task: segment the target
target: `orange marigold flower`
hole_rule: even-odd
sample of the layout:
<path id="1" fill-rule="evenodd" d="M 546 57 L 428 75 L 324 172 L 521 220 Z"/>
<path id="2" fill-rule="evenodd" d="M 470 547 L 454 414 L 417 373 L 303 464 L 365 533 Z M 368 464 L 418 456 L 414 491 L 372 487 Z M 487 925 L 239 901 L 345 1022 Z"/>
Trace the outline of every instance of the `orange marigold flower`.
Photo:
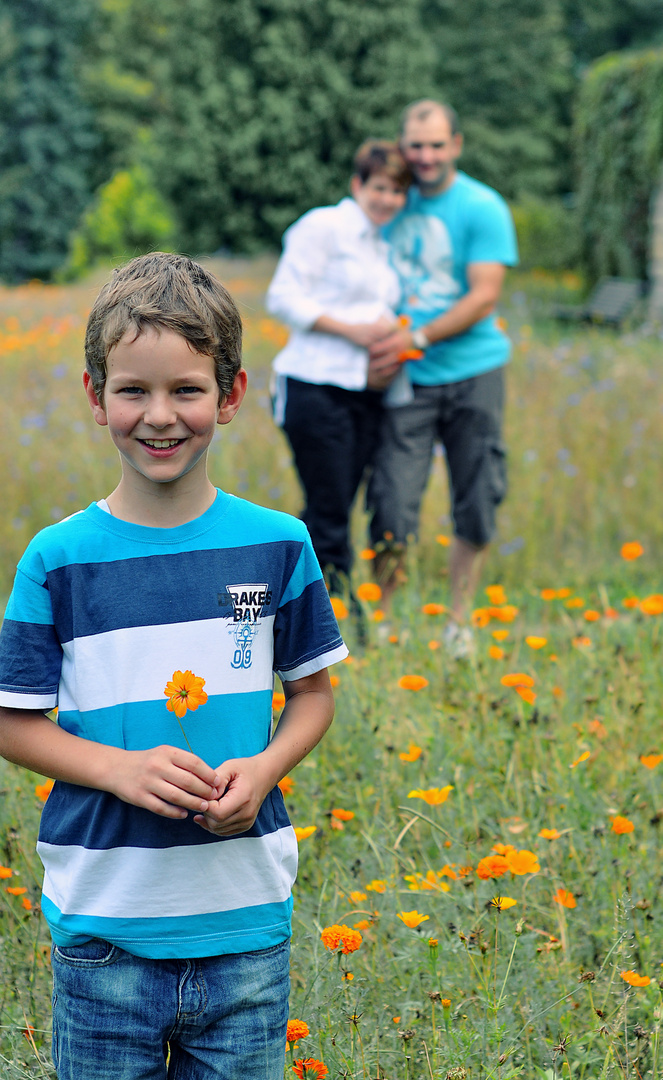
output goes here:
<path id="1" fill-rule="evenodd" d="M 409 792 L 407 798 L 419 798 L 425 801 L 429 805 L 439 805 L 445 802 L 453 789 L 453 785 L 447 785 L 441 788 L 419 789 L 415 789 Z"/>
<path id="2" fill-rule="evenodd" d="M 335 617 L 339 621 L 348 617 L 348 610 L 345 604 L 341 598 L 333 596 L 331 596 L 330 601 Z"/>
<path id="3" fill-rule="evenodd" d="M 384 893 L 386 890 L 386 881 L 378 879 L 374 879 L 365 886 L 368 891 L 374 891 L 380 893 Z"/>
<path id="4" fill-rule="evenodd" d="M 354 928 L 360 931 L 365 931 L 369 929 L 371 925 L 370 920 L 363 919 L 353 924 Z"/>
<path id="5" fill-rule="evenodd" d="M 591 755 L 589 750 L 585 751 L 576 759 L 570 764 L 569 768 L 574 768 L 581 763 L 589 759 Z"/>
<path id="6" fill-rule="evenodd" d="M 599 718 L 595 718 L 588 723 L 588 731 L 593 734 L 597 735 L 598 738 L 603 738 L 607 736 L 607 730 Z"/>
<path id="7" fill-rule="evenodd" d="M 340 808 L 335 808 L 331 810 L 332 817 L 342 821 L 349 821 L 353 819 L 355 815 L 354 812 Z"/>
<path id="8" fill-rule="evenodd" d="M 441 1004 L 444 1010 L 445 1009 L 449 1009 L 451 1006 L 451 999 L 445 998 L 441 998 Z"/>
<path id="9" fill-rule="evenodd" d="M 499 842 L 492 846 L 492 850 L 498 854 L 505 856 L 510 852 L 517 850 L 512 844 L 504 844 Z"/>
<path id="10" fill-rule="evenodd" d="M 488 597 L 491 605 L 499 606 L 505 604 L 507 600 L 506 594 L 502 585 L 492 585 L 486 587 L 484 591 Z"/>
<path id="11" fill-rule="evenodd" d="M 359 558 L 365 561 L 369 561 L 375 558 L 376 553 L 374 549 L 368 548 L 364 548 L 359 554 Z"/>
<path id="12" fill-rule="evenodd" d="M 432 651 L 437 650 L 440 646 L 440 641 L 433 639 L 428 642 L 428 648 Z"/>
<path id="13" fill-rule="evenodd" d="M 583 616 L 584 619 L 589 622 L 594 622 L 599 621 L 601 617 L 600 612 L 592 609 L 588 609 L 584 611 Z"/>
<path id="14" fill-rule="evenodd" d="M 385 615 L 384 611 L 380 609 L 376 609 L 371 616 L 372 621 L 377 623 L 381 622 L 385 619 Z"/>
<path id="15" fill-rule="evenodd" d="M 559 838 L 561 834 L 557 829 L 553 828 L 552 829 L 544 828 L 539 831 L 538 836 L 545 839 L 552 840 Z"/>
<path id="16" fill-rule="evenodd" d="M 622 605 L 628 609 L 634 609 L 638 607 L 640 602 L 639 598 L 634 596 L 630 596 L 622 599 Z"/>
<path id="17" fill-rule="evenodd" d="M 500 681 L 502 685 L 515 688 L 520 687 L 530 688 L 534 686 L 534 678 L 525 673 L 510 673 L 501 677 Z"/>
<path id="18" fill-rule="evenodd" d="M 620 552 L 622 558 L 627 561 L 632 561 L 640 557 L 644 552 L 643 546 L 637 541 L 624 543 L 622 546 Z"/>
<path id="19" fill-rule="evenodd" d="M 314 834 L 317 829 L 317 826 L 313 825 L 306 827 L 295 827 L 294 831 L 296 836 L 297 841 L 300 842 Z"/>
<path id="20" fill-rule="evenodd" d="M 514 621 L 520 611 L 515 605 L 505 604 L 499 608 L 493 609 L 491 612 L 495 618 L 502 622 L 510 622 Z"/>
<path id="21" fill-rule="evenodd" d="M 547 601 L 551 601 L 556 598 L 557 594 L 557 590 L 550 588 L 545 588 L 540 591 L 540 596 L 543 600 Z"/>
<path id="22" fill-rule="evenodd" d="M 508 872 L 509 866 L 506 857 L 502 855 L 496 854 L 481 859 L 477 866 L 476 872 L 480 879 L 485 880 L 499 877 Z"/>
<path id="23" fill-rule="evenodd" d="M 557 590 L 557 598 L 564 599 L 570 596 L 572 590 L 569 588 L 561 588 Z"/>
<path id="24" fill-rule="evenodd" d="M 278 783 L 278 787 L 284 796 L 285 796 L 291 793 L 295 785 L 294 780 L 289 776 L 284 776 Z"/>
<path id="25" fill-rule="evenodd" d="M 278 711 L 282 710 L 284 708 L 286 699 L 284 693 L 276 691 L 274 691 L 272 697 L 272 706 L 273 710 Z"/>
<path id="26" fill-rule="evenodd" d="M 10 894 L 15 896 L 19 896 L 27 893 L 27 887 L 9 886 L 5 887 L 5 891 Z"/>
<path id="27" fill-rule="evenodd" d="M 553 898 L 554 902 L 569 909 L 574 909 L 577 905 L 576 899 L 571 892 L 563 888 L 558 888 L 555 893 Z"/>
<path id="28" fill-rule="evenodd" d="M 13 874 L 13 870 L 7 867 L 0 866 L 0 879 L 6 879 L 10 878 Z"/>
<path id="29" fill-rule="evenodd" d="M 519 686 L 515 688 L 516 693 L 525 701 L 529 704 L 534 704 L 538 695 L 534 691 L 526 687 Z"/>
<path id="30" fill-rule="evenodd" d="M 328 1075 L 328 1069 L 321 1060 L 311 1058 L 305 1059 L 297 1059 L 292 1066 L 294 1073 L 302 1080 L 320 1080 Z"/>
<path id="31" fill-rule="evenodd" d="M 663 758 L 663 754 L 655 754 L 641 755 L 639 759 L 642 764 L 648 769 L 652 769 L 656 768 Z"/>
<path id="32" fill-rule="evenodd" d="M 572 597 L 565 601 L 565 606 L 570 609 L 577 609 L 581 608 L 585 606 L 585 600 L 579 597 Z"/>
<path id="33" fill-rule="evenodd" d="M 627 970 L 620 973 L 621 978 L 630 985 L 636 987 L 645 986 L 649 985 L 651 981 L 650 977 L 638 975 L 634 970 Z"/>
<path id="34" fill-rule="evenodd" d="M 358 904 L 362 902 L 367 899 L 366 893 L 359 890 L 354 890 L 349 893 L 349 900 L 354 904 Z"/>
<path id="35" fill-rule="evenodd" d="M 538 650 L 544 647 L 547 643 L 548 638 L 534 635 L 529 635 L 524 638 L 526 643 L 531 649 Z"/>
<path id="36" fill-rule="evenodd" d="M 397 644 L 399 639 L 397 635 L 393 634 L 389 635 L 388 639 L 389 643 L 393 644 Z"/>
<path id="37" fill-rule="evenodd" d="M 617 610 L 610 606 L 605 609 L 604 614 L 605 618 L 614 619 L 619 618 L 619 614 Z"/>
<path id="38" fill-rule="evenodd" d="M 433 616 L 445 613 L 447 609 L 442 603 L 434 603 L 426 603 L 421 609 L 423 614 Z"/>
<path id="39" fill-rule="evenodd" d="M 560 698 L 565 694 L 562 688 L 557 685 L 553 686 L 551 691 L 554 697 Z"/>
<path id="40" fill-rule="evenodd" d="M 166 709 L 175 713 L 178 719 L 182 719 L 188 710 L 195 711 L 201 705 L 205 704 L 209 698 L 203 688 L 206 680 L 195 675 L 189 669 L 184 672 L 178 670 L 173 673 L 172 680 L 167 683 L 163 693 L 169 698 Z"/>
<path id="41" fill-rule="evenodd" d="M 418 675 L 403 675 L 398 681 L 398 686 L 403 689 L 415 691 L 419 691 L 429 685 L 428 681 L 425 677 Z"/>
<path id="42" fill-rule="evenodd" d="M 54 785 L 54 779 L 48 779 L 42 784 L 35 785 L 35 794 L 40 800 L 45 802 Z"/>
<path id="43" fill-rule="evenodd" d="M 340 677 L 334 673 L 329 676 L 330 680 L 330 684 L 332 688 L 336 688 L 340 683 Z"/>
<path id="44" fill-rule="evenodd" d="M 410 743 L 407 752 L 403 752 L 399 753 L 400 760 L 411 762 L 418 760 L 422 753 L 422 748 L 413 743 Z"/>
<path id="45" fill-rule="evenodd" d="M 451 542 L 449 536 L 442 534 L 438 534 L 435 538 L 437 543 L 444 547 L 449 546 Z"/>
<path id="46" fill-rule="evenodd" d="M 348 954 L 354 952 L 359 948 L 362 942 L 362 935 L 356 930 L 351 928 L 344 924 L 334 924 L 322 930 L 321 939 L 325 947 L 329 950 L 333 952 L 337 951 L 340 947 L 342 954 Z"/>
<path id="47" fill-rule="evenodd" d="M 490 658 L 497 660 L 503 659 L 505 654 L 504 650 L 497 645 L 490 646 L 488 651 Z"/>
<path id="48" fill-rule="evenodd" d="M 414 929 L 420 925 L 423 921 L 427 921 L 430 917 L 422 914 L 413 909 L 412 911 L 406 912 L 405 911 L 397 913 L 397 917 L 401 919 L 408 928 Z"/>
<path id="49" fill-rule="evenodd" d="M 634 832 L 634 823 L 629 819 L 621 815 L 617 815 L 611 819 L 612 823 L 612 831 L 619 835 Z"/>
<path id="50" fill-rule="evenodd" d="M 478 628 L 485 628 L 490 622 L 490 613 L 488 609 L 484 607 L 485 608 L 478 608 L 473 611 L 471 615 L 471 621 L 474 626 Z"/>
<path id="51" fill-rule="evenodd" d="M 28 911 L 31 911 L 33 907 L 31 900 L 28 897 L 24 896 L 21 901 L 23 908 Z"/>
<path id="52" fill-rule="evenodd" d="M 357 595 L 359 599 L 368 602 L 376 602 L 380 600 L 382 596 L 382 591 L 379 585 L 373 582 L 366 582 L 359 585 L 357 589 Z"/>
<path id="53" fill-rule="evenodd" d="M 350 972 L 345 972 L 342 977 L 343 980 L 348 981 L 353 981 L 354 979 L 354 974 Z"/>
<path id="54" fill-rule="evenodd" d="M 293 1043 L 308 1036 L 310 1032 L 310 1030 L 306 1022 L 296 1019 L 287 1021 L 287 1041 Z"/>
<path id="55" fill-rule="evenodd" d="M 592 646 L 592 642 L 590 638 L 586 636 L 581 635 L 572 639 L 572 644 L 576 647 L 580 648 Z"/>
<path id="56" fill-rule="evenodd" d="M 330 825 L 332 830 L 343 831 L 344 827 L 343 823 L 335 818 L 332 817 L 330 820 Z"/>
<path id="57" fill-rule="evenodd" d="M 536 854 L 523 848 L 522 850 L 511 852 L 506 855 L 506 859 L 509 871 L 515 875 L 520 876 L 539 872 L 540 866 Z"/>
<path id="58" fill-rule="evenodd" d="M 492 637 L 499 642 L 506 640 L 509 635 L 509 631 L 505 629 L 496 629 L 491 632 Z"/>
<path id="59" fill-rule="evenodd" d="M 641 601 L 639 605 L 640 610 L 645 614 L 650 615 L 658 615 L 663 614 L 663 594 L 652 594 Z"/>

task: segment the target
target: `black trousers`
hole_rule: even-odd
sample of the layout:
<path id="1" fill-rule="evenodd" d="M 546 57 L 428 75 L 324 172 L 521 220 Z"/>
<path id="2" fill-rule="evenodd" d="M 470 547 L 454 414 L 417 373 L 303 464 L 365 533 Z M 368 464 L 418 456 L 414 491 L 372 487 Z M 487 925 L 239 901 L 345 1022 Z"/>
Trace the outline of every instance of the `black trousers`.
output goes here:
<path id="1" fill-rule="evenodd" d="M 349 533 L 349 520 L 356 494 L 367 467 L 371 464 L 377 443 L 382 415 L 382 393 L 369 390 L 353 391 L 331 385 L 319 385 L 288 378 L 286 385 L 286 401 L 283 427 L 291 446 L 297 471 L 305 494 L 305 505 L 302 517 L 310 533 L 316 554 L 323 570 L 331 568 L 348 575 L 351 567 L 352 555 Z"/>

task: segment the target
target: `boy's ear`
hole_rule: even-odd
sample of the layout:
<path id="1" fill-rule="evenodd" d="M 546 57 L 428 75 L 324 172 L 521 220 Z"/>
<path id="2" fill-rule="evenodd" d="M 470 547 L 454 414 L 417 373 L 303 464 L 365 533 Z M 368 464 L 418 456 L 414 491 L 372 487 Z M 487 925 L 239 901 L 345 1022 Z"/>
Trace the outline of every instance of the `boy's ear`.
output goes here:
<path id="1" fill-rule="evenodd" d="M 234 417 L 240 407 L 247 389 L 247 374 L 244 369 L 240 369 L 236 376 L 231 393 L 224 399 L 219 407 L 217 423 L 221 425 L 229 423 Z"/>
<path id="2" fill-rule="evenodd" d="M 107 426 L 108 422 L 106 412 L 94 389 L 93 388 L 91 378 L 88 372 L 84 370 L 83 377 L 83 384 L 88 401 L 96 423 L 101 426 Z"/>

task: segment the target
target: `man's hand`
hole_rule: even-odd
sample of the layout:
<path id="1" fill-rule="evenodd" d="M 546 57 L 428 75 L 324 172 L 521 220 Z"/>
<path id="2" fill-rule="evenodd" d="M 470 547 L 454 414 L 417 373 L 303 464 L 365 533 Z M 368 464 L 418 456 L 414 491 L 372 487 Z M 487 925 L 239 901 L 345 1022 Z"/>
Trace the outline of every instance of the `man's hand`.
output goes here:
<path id="1" fill-rule="evenodd" d="M 220 793 L 219 797 L 211 801 L 205 811 L 193 818 L 201 827 L 218 836 L 229 836 L 247 831 L 254 823 L 260 808 L 271 787 L 261 760 L 261 754 L 254 757 L 231 759 L 225 762 L 217 771 Z"/>
<path id="2" fill-rule="evenodd" d="M 176 819 L 185 819 L 189 810 L 206 812 L 212 800 L 218 798 L 222 781 L 218 772 L 212 769 L 200 758 L 184 750 L 166 745 L 142 751 L 120 751 L 117 759 L 111 762 L 104 787 L 123 801 L 149 810 L 161 816 Z"/>
<path id="3" fill-rule="evenodd" d="M 407 327 L 399 327 L 372 345 L 369 351 L 370 366 L 376 371 L 383 370 L 395 365 L 397 371 L 400 356 L 414 349 L 411 330 Z"/>

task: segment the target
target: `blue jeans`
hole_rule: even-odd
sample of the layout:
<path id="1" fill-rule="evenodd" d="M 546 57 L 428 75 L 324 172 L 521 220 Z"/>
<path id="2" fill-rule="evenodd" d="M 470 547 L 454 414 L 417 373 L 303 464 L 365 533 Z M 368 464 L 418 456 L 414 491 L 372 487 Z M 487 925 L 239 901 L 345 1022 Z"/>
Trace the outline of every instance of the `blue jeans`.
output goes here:
<path id="1" fill-rule="evenodd" d="M 59 1080 L 279 1080 L 283 1080 L 289 987 L 289 939 L 266 950 L 190 960 L 155 960 L 138 957 L 97 938 L 77 947 L 53 947 L 53 1058 Z"/>

